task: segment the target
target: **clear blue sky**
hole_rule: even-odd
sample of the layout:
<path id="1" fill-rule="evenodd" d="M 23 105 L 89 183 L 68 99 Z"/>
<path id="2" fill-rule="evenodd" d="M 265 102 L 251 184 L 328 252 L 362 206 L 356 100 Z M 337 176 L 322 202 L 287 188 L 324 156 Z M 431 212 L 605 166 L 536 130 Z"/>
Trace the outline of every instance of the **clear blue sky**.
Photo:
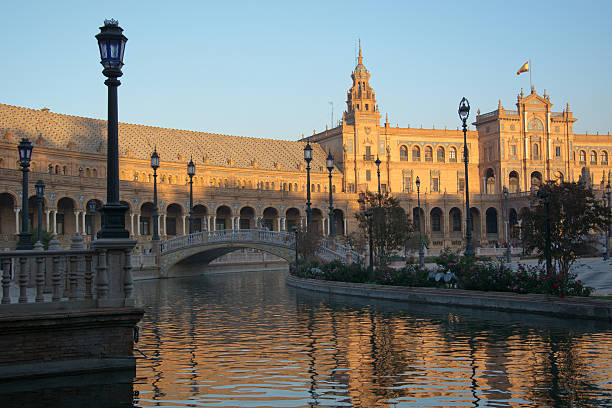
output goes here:
<path id="1" fill-rule="evenodd" d="M 330 100 L 334 103 L 335 120 L 345 108 L 346 93 L 355 63 L 355 40 L 361 37 L 365 64 L 370 71 L 381 113 L 388 113 L 392 125 L 457 128 L 457 105 L 463 95 L 470 100 L 473 112 L 495 110 L 499 98 L 507 109 L 515 109 L 516 97 L 522 86 L 528 93 L 529 74 L 516 75 L 516 71 L 527 59 L 532 58 L 534 84 L 540 95 L 546 89 L 557 112 L 568 102 L 579 119 L 575 131 L 612 132 L 612 83 L 610 78 L 612 25 L 610 21 L 612 3 L 605 1 L 440 1 L 431 2 L 320 1 L 296 2 L 238 1 L 59 1 L 15 1 L 3 3 L 0 30 L 0 103 L 36 108 L 48 107 L 55 112 L 106 119 L 106 94 L 95 36 L 106 17 L 118 20 L 129 40 L 126 47 L 124 74 L 119 92 L 119 120 L 125 122 L 238 135 L 296 140 L 301 133 L 310 134 L 330 123 Z"/>

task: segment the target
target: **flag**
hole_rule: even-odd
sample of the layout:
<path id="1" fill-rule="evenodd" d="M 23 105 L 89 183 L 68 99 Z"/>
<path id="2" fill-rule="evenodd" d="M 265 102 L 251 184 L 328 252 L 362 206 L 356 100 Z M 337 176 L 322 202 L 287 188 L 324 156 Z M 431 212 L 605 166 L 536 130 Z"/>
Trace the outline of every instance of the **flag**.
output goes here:
<path id="1" fill-rule="evenodd" d="M 517 72 L 517 75 L 520 75 L 521 73 L 529 71 L 529 61 L 527 61 L 521 66 Z"/>

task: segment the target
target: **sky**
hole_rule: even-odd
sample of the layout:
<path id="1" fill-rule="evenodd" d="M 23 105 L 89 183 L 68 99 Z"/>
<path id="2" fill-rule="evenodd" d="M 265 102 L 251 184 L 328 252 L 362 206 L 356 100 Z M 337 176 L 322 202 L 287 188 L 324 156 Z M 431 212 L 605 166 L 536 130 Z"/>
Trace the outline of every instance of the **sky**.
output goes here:
<path id="1" fill-rule="evenodd" d="M 612 2 L 604 1 L 407 1 L 178 1 L 40 1 L 32 0 L 3 3 L 0 39 L 0 103 L 38 109 L 45 107 L 56 113 L 106 119 L 107 97 L 95 36 L 106 18 L 116 18 L 128 39 L 119 94 L 119 118 L 121 122 L 234 135 L 293 140 L 331 124 L 333 103 L 334 122 L 338 121 L 346 107 L 346 93 L 351 84 L 350 74 L 355 66 L 355 43 L 361 38 L 364 64 L 371 74 L 370 85 L 374 88 L 382 118 L 387 114 L 393 127 L 456 128 L 460 123 L 457 113 L 458 103 L 465 95 L 473 108 L 469 118 L 474 119 L 478 108 L 484 113 L 496 109 L 499 99 L 506 109 L 515 109 L 516 98 L 522 87 L 529 93 L 529 73 L 515 74 L 520 66 L 531 58 L 534 88 L 541 95 L 545 89 L 556 111 L 561 111 L 567 102 L 578 120 L 574 132 L 612 132 L 611 23 Z"/>

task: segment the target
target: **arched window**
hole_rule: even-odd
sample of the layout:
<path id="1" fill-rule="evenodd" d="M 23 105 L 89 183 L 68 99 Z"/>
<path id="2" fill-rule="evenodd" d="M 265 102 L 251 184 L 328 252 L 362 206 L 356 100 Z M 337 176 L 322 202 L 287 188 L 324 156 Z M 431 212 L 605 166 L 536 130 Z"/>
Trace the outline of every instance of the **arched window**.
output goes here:
<path id="1" fill-rule="evenodd" d="M 488 168 L 486 174 L 486 194 L 495 194 L 495 177 L 494 170 L 490 168 Z"/>
<path id="2" fill-rule="evenodd" d="M 458 208 L 454 207 L 450 212 L 450 216 L 452 223 L 451 231 L 454 232 L 460 232 L 462 229 L 462 225 L 461 212 Z"/>
<path id="3" fill-rule="evenodd" d="M 596 165 L 597 163 L 597 152 L 593 150 L 593 151 L 590 152 L 590 164 Z"/>
<path id="4" fill-rule="evenodd" d="M 437 207 L 433 209 L 432 210 L 430 214 L 431 220 L 431 224 L 432 232 L 441 232 L 442 230 L 442 211 Z"/>
<path id="5" fill-rule="evenodd" d="M 607 165 L 608 163 L 608 155 L 607 151 L 602 151 L 600 157 L 600 161 L 602 165 Z"/>
<path id="6" fill-rule="evenodd" d="M 440 146 L 437 150 L 437 161 L 440 162 L 445 162 L 445 150 L 444 148 Z"/>
<path id="7" fill-rule="evenodd" d="M 510 193 L 518 193 L 519 191 L 519 177 L 517 172 L 516 171 L 512 171 L 509 175 L 509 189 L 508 189 Z"/>
<path id="8" fill-rule="evenodd" d="M 533 143 L 533 150 L 532 148 L 533 155 L 533 159 L 538 160 L 540 158 L 539 151 L 539 146 L 536 142 L 534 145 Z"/>
<path id="9" fill-rule="evenodd" d="M 536 172 L 532 172 L 531 177 L 531 188 L 534 189 L 534 188 L 539 189 L 542 183 L 542 176 L 540 172 L 534 171 Z"/>
<path id="10" fill-rule="evenodd" d="M 414 146 L 412 150 L 412 160 L 415 161 L 419 161 L 421 160 L 420 155 L 420 149 L 418 146 Z"/>
<path id="11" fill-rule="evenodd" d="M 580 150 L 579 153 L 579 163 L 584 164 L 586 163 L 586 152 L 584 150 Z"/>
<path id="12" fill-rule="evenodd" d="M 449 150 L 449 161 L 452 162 L 457 162 L 457 150 L 455 147 L 451 147 Z"/>
<path id="13" fill-rule="evenodd" d="M 408 161 L 408 151 L 407 147 L 402 145 L 401 147 L 400 145 L 400 161 Z"/>
<path id="14" fill-rule="evenodd" d="M 425 159 L 426 163 L 428 160 L 429 162 L 433 161 L 433 151 L 432 147 L 428 146 L 426 146 L 425 149 Z"/>
<path id="15" fill-rule="evenodd" d="M 537 118 L 533 118 L 528 124 L 528 130 L 543 130 L 543 126 L 542 122 L 538 119 Z"/>
<path id="16" fill-rule="evenodd" d="M 497 211 L 495 208 L 491 207 L 491 208 L 487 209 L 485 217 L 486 217 L 486 233 L 489 234 L 497 234 L 498 230 L 497 219 Z"/>

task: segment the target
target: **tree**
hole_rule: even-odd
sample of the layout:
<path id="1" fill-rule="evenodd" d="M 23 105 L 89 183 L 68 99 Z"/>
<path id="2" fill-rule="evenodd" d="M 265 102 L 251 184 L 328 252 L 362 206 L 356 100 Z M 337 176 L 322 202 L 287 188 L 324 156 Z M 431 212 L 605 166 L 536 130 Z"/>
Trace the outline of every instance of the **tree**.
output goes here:
<path id="1" fill-rule="evenodd" d="M 310 231 L 305 228 L 297 228 L 297 246 L 298 254 L 304 261 L 308 261 L 313 259 L 316 253 L 319 249 L 321 244 L 321 235 L 317 232 L 310 230 Z"/>
<path id="2" fill-rule="evenodd" d="M 543 194 L 539 196 L 533 196 L 530 209 L 522 214 L 522 239 L 523 247 L 526 252 L 536 251 L 541 263 L 545 256 L 546 237 L 545 236 L 547 217 L 550 223 L 551 251 L 551 257 L 557 263 L 561 271 L 568 271 L 582 250 L 592 239 L 592 234 L 605 229 L 606 225 L 606 211 L 601 202 L 596 199 L 591 188 L 581 182 L 563 182 L 559 184 L 551 181 L 541 187 Z M 548 210 L 547 212 L 543 196 L 548 195 Z"/>
<path id="3" fill-rule="evenodd" d="M 362 210 L 354 215 L 359 222 L 359 227 L 363 232 L 366 237 L 368 233 L 368 220 L 365 214 L 367 210 L 372 210 L 372 228 L 373 248 L 380 264 L 387 264 L 390 256 L 395 252 L 403 248 L 406 243 L 410 238 L 413 230 L 413 226 L 408 216 L 404 210 L 399 204 L 399 200 L 393 197 L 388 193 L 384 193 L 380 196 L 370 192 L 366 192 L 360 200 L 363 200 Z"/>

